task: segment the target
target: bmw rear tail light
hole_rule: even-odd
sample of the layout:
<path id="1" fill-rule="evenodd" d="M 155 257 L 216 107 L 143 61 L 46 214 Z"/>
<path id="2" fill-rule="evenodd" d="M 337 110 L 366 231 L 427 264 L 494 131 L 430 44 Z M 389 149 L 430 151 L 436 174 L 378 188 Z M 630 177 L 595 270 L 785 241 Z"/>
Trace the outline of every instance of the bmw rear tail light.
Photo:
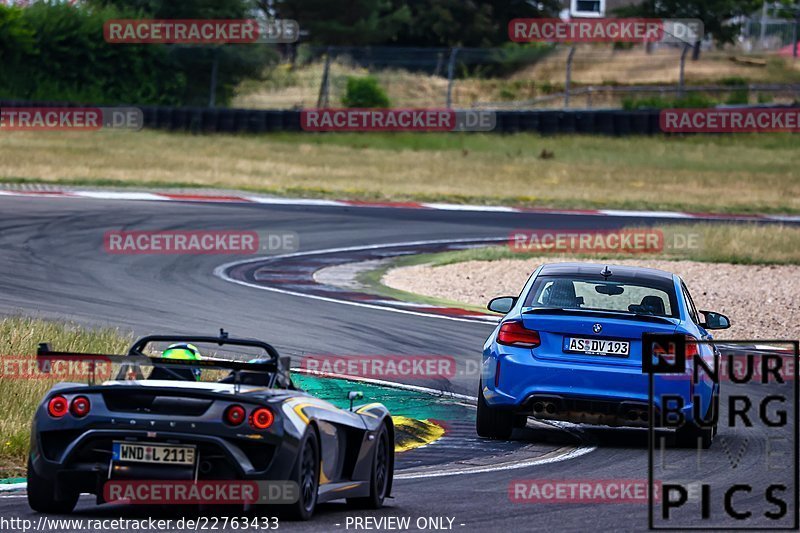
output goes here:
<path id="1" fill-rule="evenodd" d="M 694 357 L 699 355 L 699 347 L 698 340 L 694 337 L 686 334 L 685 341 L 685 357 L 687 361 L 692 359 Z M 653 343 L 652 354 L 658 356 L 663 360 L 671 363 L 675 363 L 675 353 L 666 351 L 660 344 Z"/>
<path id="2" fill-rule="evenodd" d="M 225 422 L 233 426 L 237 426 L 244 422 L 246 415 L 245 409 L 239 405 L 232 405 L 225 410 L 224 416 Z"/>
<path id="3" fill-rule="evenodd" d="M 272 424 L 274 420 L 274 416 L 270 409 L 263 407 L 254 410 L 250 416 L 249 422 L 252 429 L 263 430 L 268 429 Z"/>
<path id="4" fill-rule="evenodd" d="M 88 398 L 84 396 L 76 396 L 72 401 L 70 405 L 70 412 L 76 417 L 81 417 L 86 416 L 90 412 L 91 406 L 90 402 Z"/>
<path id="5" fill-rule="evenodd" d="M 699 347 L 697 339 L 692 336 L 686 335 L 685 353 L 687 360 L 699 355 Z"/>
<path id="6" fill-rule="evenodd" d="M 69 405 L 67 399 L 62 396 L 55 396 L 49 400 L 48 405 L 48 412 L 51 416 L 55 418 L 59 418 L 63 417 L 67 413 L 69 409 Z"/>
<path id="7" fill-rule="evenodd" d="M 538 347 L 541 343 L 539 334 L 537 331 L 526 329 L 521 321 L 507 321 L 501 327 L 497 336 L 497 342 L 500 344 L 529 348 Z"/>

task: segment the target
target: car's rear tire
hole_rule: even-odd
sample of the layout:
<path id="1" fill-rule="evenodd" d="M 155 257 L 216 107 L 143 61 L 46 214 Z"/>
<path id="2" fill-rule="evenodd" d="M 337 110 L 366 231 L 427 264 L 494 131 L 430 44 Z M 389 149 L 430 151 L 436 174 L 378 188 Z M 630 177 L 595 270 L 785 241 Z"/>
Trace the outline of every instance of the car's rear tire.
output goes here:
<path id="1" fill-rule="evenodd" d="M 73 511 L 79 498 L 79 493 L 71 493 L 60 499 L 56 499 L 55 488 L 54 483 L 38 475 L 33 467 L 29 459 L 27 467 L 27 497 L 29 505 L 33 510 L 41 513 L 56 514 L 67 514 Z"/>
<path id="2" fill-rule="evenodd" d="M 384 423 L 376 434 L 376 443 L 371 472 L 370 487 L 370 495 L 362 498 L 348 498 L 347 503 L 355 507 L 365 509 L 378 509 L 382 507 L 391 486 L 393 475 L 393 444 L 390 440 L 390 432 Z"/>
<path id="3" fill-rule="evenodd" d="M 309 427 L 299 447 L 298 457 L 289 479 L 299 485 L 299 496 L 297 502 L 283 506 L 281 510 L 287 520 L 309 520 L 312 516 L 316 507 L 318 496 L 320 472 L 320 459 L 319 440 L 314 427 Z"/>
<path id="4" fill-rule="evenodd" d="M 706 427 L 698 425 L 693 422 L 687 422 L 676 430 L 675 439 L 677 446 L 684 448 L 697 448 L 698 444 L 702 449 L 706 449 L 710 448 L 717 433 L 717 421 L 715 420 L 714 424 Z M 718 412 L 718 397 L 716 394 L 713 398 L 704 419 L 709 421 L 711 416 Z"/>
<path id="5" fill-rule="evenodd" d="M 494 408 L 487 404 L 483 395 L 482 381 L 479 385 L 477 404 L 476 430 L 478 435 L 485 438 L 500 440 L 509 440 L 512 434 L 515 423 L 515 417 L 513 411 Z"/>

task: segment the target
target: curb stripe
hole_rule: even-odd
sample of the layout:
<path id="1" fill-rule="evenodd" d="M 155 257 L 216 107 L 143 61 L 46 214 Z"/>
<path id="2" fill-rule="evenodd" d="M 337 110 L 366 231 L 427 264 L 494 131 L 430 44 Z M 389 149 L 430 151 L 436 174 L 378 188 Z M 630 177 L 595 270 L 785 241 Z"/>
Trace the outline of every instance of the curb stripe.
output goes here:
<path id="1" fill-rule="evenodd" d="M 474 311 L 457 309 L 455 313 L 441 314 L 430 312 L 434 308 L 424 305 L 420 305 L 409 308 L 400 308 L 359 301 L 312 294 L 271 286 L 259 284 L 231 277 L 227 271 L 233 268 L 266 260 L 273 260 L 331 254 L 351 251 L 376 250 L 385 248 L 408 247 L 421 245 L 442 244 L 475 243 L 476 239 L 443 239 L 439 240 L 416 241 L 400 243 L 390 243 L 325 249 L 291 253 L 274 256 L 261 256 L 234 261 L 220 265 L 214 269 L 213 275 L 225 281 L 252 288 L 328 302 L 417 316 L 491 325 L 496 324 L 500 318 L 490 314 L 476 316 Z M 506 238 L 497 238 L 477 239 L 482 242 L 498 241 L 503 242 Z M 440 308 L 446 310 L 451 308 Z"/>
<path id="2" fill-rule="evenodd" d="M 92 190 L 63 191 L 59 190 L 31 191 L 0 189 L 0 195 L 9 196 L 80 198 L 111 200 L 141 200 L 160 201 L 240 203 L 274 205 L 367 208 L 414 209 L 477 212 L 560 214 L 566 215 L 676 219 L 751 221 L 774 221 L 794 223 L 800 223 L 800 215 L 738 214 L 725 214 L 670 211 L 653 211 L 602 209 L 598 210 L 584 209 L 529 208 L 521 207 L 471 205 L 430 202 L 377 202 L 354 200 L 338 200 L 287 198 L 251 195 L 229 195 L 195 194 L 160 192 L 128 192 Z"/>
<path id="3" fill-rule="evenodd" d="M 0 493 L 5 492 L 9 492 L 21 490 L 27 488 L 27 483 L 25 480 L 24 482 L 14 483 L 8 483 L 0 484 Z"/>

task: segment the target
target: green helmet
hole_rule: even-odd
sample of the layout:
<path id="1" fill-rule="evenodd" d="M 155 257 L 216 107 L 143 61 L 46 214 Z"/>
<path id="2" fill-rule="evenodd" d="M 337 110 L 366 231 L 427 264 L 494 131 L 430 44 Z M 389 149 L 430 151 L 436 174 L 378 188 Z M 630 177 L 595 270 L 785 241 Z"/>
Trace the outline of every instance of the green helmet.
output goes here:
<path id="1" fill-rule="evenodd" d="M 199 350 L 193 344 L 185 343 L 177 343 L 169 346 L 162 353 L 162 358 L 181 360 L 201 360 L 201 356 Z M 198 368 L 191 368 L 192 372 L 196 379 L 200 380 L 201 370 Z"/>

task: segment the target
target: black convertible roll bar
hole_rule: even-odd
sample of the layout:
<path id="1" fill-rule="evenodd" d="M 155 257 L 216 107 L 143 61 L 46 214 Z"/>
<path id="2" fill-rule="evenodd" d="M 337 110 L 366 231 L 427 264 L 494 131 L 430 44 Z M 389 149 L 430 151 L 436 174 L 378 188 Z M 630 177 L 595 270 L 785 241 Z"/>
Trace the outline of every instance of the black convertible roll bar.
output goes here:
<path id="1" fill-rule="evenodd" d="M 40 343 L 37 350 L 37 358 L 53 360 L 81 360 L 110 362 L 128 365 L 143 364 L 168 368 L 173 367 L 220 368 L 234 371 L 235 383 L 238 384 L 240 371 L 271 373 L 270 386 L 274 386 L 279 376 L 285 380 L 290 366 L 290 357 L 281 357 L 273 346 L 265 342 L 254 339 L 229 337 L 227 332 L 221 329 L 219 337 L 191 335 L 187 336 L 175 335 L 151 335 L 140 338 L 129 348 L 127 355 L 99 354 L 52 351 L 48 343 Z M 252 362 L 215 359 L 186 360 L 149 357 L 144 353 L 145 347 L 152 342 L 194 342 L 211 344 L 260 348 L 269 356 L 269 361 L 250 363 Z M 94 365 L 91 365 L 92 373 L 90 380 L 94 381 Z"/>
<path id="2" fill-rule="evenodd" d="M 151 335 L 140 338 L 128 349 L 128 356 L 144 355 L 144 349 L 147 344 L 154 342 L 193 342 L 210 344 L 254 347 L 263 349 L 270 358 L 273 364 L 278 365 L 280 356 L 276 349 L 271 345 L 265 342 L 254 339 L 238 338 L 231 338 L 225 330 L 221 329 L 219 337 L 203 336 L 157 335 Z M 254 366 L 241 367 L 241 369 L 250 369 L 255 370 Z M 245 365 L 256 365 L 259 363 L 242 363 Z"/>

